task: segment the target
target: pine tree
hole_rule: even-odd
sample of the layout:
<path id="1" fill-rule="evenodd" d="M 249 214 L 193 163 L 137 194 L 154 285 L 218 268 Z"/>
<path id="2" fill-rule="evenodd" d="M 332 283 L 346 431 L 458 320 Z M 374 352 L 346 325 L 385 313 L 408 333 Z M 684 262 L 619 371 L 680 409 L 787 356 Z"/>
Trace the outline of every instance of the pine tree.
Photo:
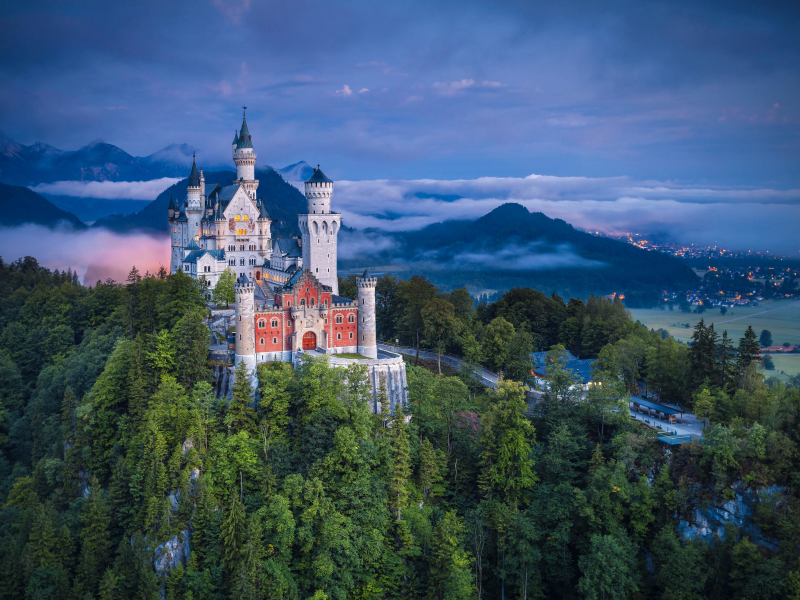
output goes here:
<path id="1" fill-rule="evenodd" d="M 177 380 L 188 390 L 192 390 L 197 383 L 203 381 L 210 382 L 212 374 L 208 364 L 210 344 L 210 331 L 204 322 L 202 311 L 196 310 L 183 316 L 174 327 L 172 333 L 176 343 L 176 356 L 180 357 L 176 367 Z"/>
<path id="2" fill-rule="evenodd" d="M 390 505 L 399 521 L 402 511 L 406 507 L 408 498 L 408 480 L 411 474 L 408 430 L 403 411 L 402 403 L 398 403 L 395 409 L 395 413 L 392 422 L 390 437 L 390 443 L 392 455 L 389 472 L 390 478 Z"/>
<path id="3" fill-rule="evenodd" d="M 222 564 L 229 576 L 234 574 L 243 554 L 247 524 L 246 521 L 245 508 L 239 497 L 239 490 L 235 490 L 231 495 L 230 505 L 222 525 Z"/>
<path id="4" fill-rule="evenodd" d="M 748 368 L 752 363 L 758 360 L 758 356 L 760 349 L 757 337 L 751 325 L 747 327 L 744 337 L 740 338 L 737 350 L 736 368 L 737 378 L 736 385 L 738 389 L 743 389 Z"/>
<path id="5" fill-rule="evenodd" d="M 46 505 L 38 504 L 35 509 L 27 548 L 27 556 L 31 569 L 44 568 L 49 567 L 56 563 L 56 547 L 57 539 L 54 524 L 54 517 L 52 509 Z"/>
<path id="6" fill-rule="evenodd" d="M 419 479 L 422 490 L 422 494 L 423 500 L 430 496 L 434 498 L 440 496 L 444 491 L 444 486 L 442 485 L 444 468 L 446 465 L 446 455 L 440 449 L 435 449 L 429 439 L 425 438 L 420 446 L 419 455 Z"/>
<path id="7" fill-rule="evenodd" d="M 472 558 L 463 548 L 463 538 L 466 532 L 465 526 L 454 510 L 447 512 L 442 520 L 437 526 L 431 539 L 430 563 L 428 593 L 429 598 L 435 599 L 464 600 L 474 598 L 474 589 L 471 572 Z"/>
<path id="8" fill-rule="evenodd" d="M 78 569 L 78 576 L 86 593 L 95 594 L 110 558 L 111 545 L 109 531 L 110 520 L 109 509 L 104 493 L 96 477 L 93 476 L 89 490 L 89 495 L 81 513 L 81 551 Z"/>
<path id="9" fill-rule="evenodd" d="M 256 427 L 255 412 L 251 405 L 253 401 L 253 388 L 251 382 L 251 375 L 245 363 L 241 361 L 235 368 L 235 377 L 232 396 L 224 421 L 233 434 L 242 431 L 255 432 Z"/>
<path id="10" fill-rule="evenodd" d="M 75 411 L 78 405 L 78 401 L 73 392 L 71 387 L 67 386 L 62 403 L 62 413 L 61 418 L 64 455 L 63 482 L 62 493 L 65 500 L 69 501 L 77 497 L 80 492 L 79 465 L 80 451 L 77 445 L 77 423 Z"/>

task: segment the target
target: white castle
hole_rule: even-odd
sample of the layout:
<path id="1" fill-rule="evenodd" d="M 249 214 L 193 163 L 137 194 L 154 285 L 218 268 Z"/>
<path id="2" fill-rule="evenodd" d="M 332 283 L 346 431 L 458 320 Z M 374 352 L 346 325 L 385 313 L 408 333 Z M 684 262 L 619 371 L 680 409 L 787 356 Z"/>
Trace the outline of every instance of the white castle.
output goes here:
<path id="1" fill-rule="evenodd" d="M 180 271 L 205 282 L 210 291 L 228 267 L 236 273 L 235 363 L 244 362 L 252 371 L 259 362 L 288 361 L 296 364 L 302 355 L 329 355 L 329 362 L 337 367 L 356 362 L 367 366 L 375 400 L 373 410 L 378 412 L 379 391 L 384 387 L 392 406 L 407 400 L 405 367 L 401 356 L 378 349 L 376 338 L 375 291 L 377 280 L 366 271 L 357 280 L 358 298 L 348 299 L 338 296 L 337 243 L 342 215 L 330 211 L 334 184 L 318 167 L 304 185 L 308 213 L 297 215 L 302 238 L 272 239 L 270 218 L 265 200 L 257 195 L 258 182 L 255 178 L 256 157 L 245 116 L 240 129 L 234 136 L 233 155 L 237 176 L 230 186 L 217 186 L 207 195 L 202 168 L 198 170 L 194 159 L 184 202 L 169 201 L 168 216 L 171 233 L 171 274 Z"/>

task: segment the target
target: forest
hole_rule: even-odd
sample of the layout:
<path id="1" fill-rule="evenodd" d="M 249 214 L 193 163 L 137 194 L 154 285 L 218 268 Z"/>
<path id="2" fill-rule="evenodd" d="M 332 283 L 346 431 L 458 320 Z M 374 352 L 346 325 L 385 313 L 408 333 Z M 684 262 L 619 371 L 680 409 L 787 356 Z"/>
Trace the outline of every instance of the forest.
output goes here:
<path id="1" fill-rule="evenodd" d="M 390 599 L 556 598 L 617 599 L 800 599 L 799 498 L 800 391 L 784 384 L 767 386 L 761 373 L 754 332 L 737 341 L 700 323 L 689 346 L 633 321 L 620 301 L 551 297 L 528 288 L 515 288 L 493 303 L 476 305 L 465 289 L 442 292 L 423 277 L 379 279 L 377 292 L 379 338 L 463 356 L 468 368 L 455 372 L 409 358 L 408 405 L 374 414 L 365 368 L 332 369 L 322 360 L 305 361 L 297 371 L 284 362 L 259 365 L 255 390 L 244 368 L 236 368 L 232 398 L 219 400 L 213 393 L 206 306 L 198 282 L 182 274 L 131 272 L 126 281 L 83 286 L 73 272 L 49 271 L 31 257 L 0 265 L 0 597 L 4 599 Z M 667 447 L 652 430 L 628 417 L 627 398 L 644 381 L 665 400 L 682 403 L 707 421 L 702 441 Z M 707 538 L 683 535 L 705 508 L 736 504 L 744 494 L 753 501 L 746 523 L 730 524 Z M 594 361 L 593 385 L 583 394 L 562 358 L 564 349 Z M 536 403 L 527 394 L 533 351 L 547 350 L 548 385 Z M 482 364 L 505 374 L 496 390 L 485 389 L 471 375 L 472 364 Z"/>

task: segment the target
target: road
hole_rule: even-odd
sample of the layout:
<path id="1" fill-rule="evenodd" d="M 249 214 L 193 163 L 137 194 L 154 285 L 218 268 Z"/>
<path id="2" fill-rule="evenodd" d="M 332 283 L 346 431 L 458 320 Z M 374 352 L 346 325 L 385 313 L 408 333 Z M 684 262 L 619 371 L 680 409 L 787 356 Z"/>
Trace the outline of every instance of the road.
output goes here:
<path id="1" fill-rule="evenodd" d="M 499 379 L 498 375 L 482 367 L 475 367 L 474 374 L 488 387 L 495 389 Z M 378 348 L 386 351 L 399 353 L 412 356 L 416 356 L 416 349 L 412 347 L 397 346 L 379 343 Z M 441 363 L 457 370 L 461 368 L 463 362 L 460 358 L 449 355 L 441 355 Z M 437 360 L 437 355 L 435 352 L 420 349 L 419 354 L 420 358 L 428 360 Z"/>
<path id="2" fill-rule="evenodd" d="M 672 424 L 667 421 L 662 420 L 654 416 L 649 416 L 643 413 L 637 412 L 630 408 L 631 417 L 641 421 L 666 432 L 671 432 L 680 435 L 690 435 L 699 437 L 703 437 L 703 426 L 702 421 L 698 420 L 693 414 L 687 413 L 683 413 L 681 424 L 681 415 L 677 416 L 678 422 Z M 637 396 L 632 396 L 631 401 L 635 400 Z M 671 408 L 676 408 L 676 407 L 665 404 Z M 646 399 L 652 402 L 652 399 Z"/>

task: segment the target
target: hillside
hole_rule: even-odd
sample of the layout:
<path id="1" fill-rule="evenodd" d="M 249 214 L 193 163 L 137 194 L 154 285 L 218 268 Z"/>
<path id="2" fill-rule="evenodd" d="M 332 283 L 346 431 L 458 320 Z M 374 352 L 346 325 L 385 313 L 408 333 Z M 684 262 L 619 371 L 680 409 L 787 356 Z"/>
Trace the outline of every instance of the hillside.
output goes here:
<path id="1" fill-rule="evenodd" d="M 82 229 L 87 226 L 76 216 L 59 208 L 42 196 L 26 188 L 13 185 L 0 184 L 0 225 L 5 227 L 21 225 L 27 223 L 32 223 L 52 227 L 65 223 L 73 227 Z"/>
<path id="2" fill-rule="evenodd" d="M 595 237 L 577 230 L 563 220 L 550 218 L 540 212 L 532 213 L 518 203 L 507 203 L 474 221 L 450 221 L 430 225 L 418 231 L 383 235 L 392 238 L 391 249 L 369 257 L 369 264 L 380 265 L 405 262 L 415 271 L 424 273 L 441 286 L 453 288 L 465 285 L 474 290 L 506 290 L 513 287 L 526 286 L 568 294 L 604 293 L 621 292 L 634 297 L 641 294 L 652 294 L 663 289 L 684 289 L 696 283 L 697 279 L 690 267 L 678 259 L 667 255 L 643 250 L 611 239 Z M 349 261 L 347 266 L 365 265 L 365 258 Z"/>
<path id="3" fill-rule="evenodd" d="M 264 198 L 270 215 L 274 221 L 272 229 L 274 236 L 287 236 L 299 232 L 297 225 L 297 214 L 304 211 L 306 206 L 305 196 L 293 186 L 288 184 L 274 169 L 256 170 L 256 177 L 259 181 L 258 193 Z M 137 230 L 168 233 L 169 228 L 167 222 L 167 210 L 170 196 L 181 199 L 186 197 L 187 177 L 164 191 L 152 202 L 136 213 L 127 216 L 113 215 L 99 219 L 93 226 L 122 232 Z M 209 194 L 217 183 L 224 186 L 230 184 L 236 176 L 233 171 L 214 171 L 205 173 L 206 190 Z"/>

